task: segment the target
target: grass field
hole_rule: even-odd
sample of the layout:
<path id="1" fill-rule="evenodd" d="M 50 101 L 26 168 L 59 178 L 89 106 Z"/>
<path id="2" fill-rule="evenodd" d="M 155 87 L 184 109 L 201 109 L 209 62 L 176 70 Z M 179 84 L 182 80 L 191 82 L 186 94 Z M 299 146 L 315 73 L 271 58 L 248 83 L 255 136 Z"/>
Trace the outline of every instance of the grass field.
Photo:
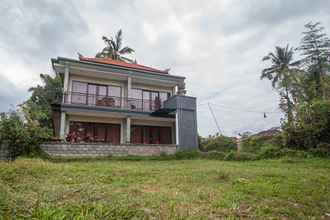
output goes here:
<path id="1" fill-rule="evenodd" d="M 14 215 L 18 218 L 34 219 L 132 219 L 231 219 L 312 219 L 330 219 L 330 160 L 313 159 L 305 160 L 295 160 L 291 159 L 255 161 L 251 162 L 229 162 L 209 160 L 133 161 L 88 161 L 57 163 L 35 159 L 19 159 L 13 163 L 0 162 L 0 213 L 3 219 L 11 219 Z"/>

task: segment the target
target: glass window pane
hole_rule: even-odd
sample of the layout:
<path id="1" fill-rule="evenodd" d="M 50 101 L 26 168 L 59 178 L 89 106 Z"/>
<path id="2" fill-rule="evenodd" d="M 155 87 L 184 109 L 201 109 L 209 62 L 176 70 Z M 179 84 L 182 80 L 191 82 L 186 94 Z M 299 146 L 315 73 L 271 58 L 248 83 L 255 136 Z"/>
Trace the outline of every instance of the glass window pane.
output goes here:
<path id="1" fill-rule="evenodd" d="M 150 97 L 150 92 L 148 91 L 143 91 L 143 111 L 150 111 L 151 109 L 151 105 L 150 107 L 151 102 Z"/>
<path id="2" fill-rule="evenodd" d="M 87 83 L 85 83 L 74 81 L 72 84 L 72 92 L 71 101 L 72 103 L 81 104 L 86 104 Z"/>
<path id="3" fill-rule="evenodd" d="M 121 87 L 117 86 L 108 86 L 108 97 L 109 95 L 108 99 L 110 99 L 113 103 L 114 101 L 113 105 L 116 107 L 120 107 L 121 105 Z"/>
<path id="4" fill-rule="evenodd" d="M 91 105 L 95 105 L 96 100 L 97 86 L 92 84 L 89 84 L 88 87 L 88 104 Z"/>
<path id="5" fill-rule="evenodd" d="M 128 100 L 128 107 L 131 109 L 142 109 L 142 90 L 138 89 L 132 89 L 131 91 L 131 95 Z"/>
<path id="6" fill-rule="evenodd" d="M 107 102 L 106 102 L 105 98 L 107 94 L 107 87 L 105 86 L 98 85 L 97 88 L 98 86 L 97 91 L 96 104 L 100 106 L 107 106 Z"/>
<path id="7" fill-rule="evenodd" d="M 162 108 L 163 106 L 164 101 L 168 99 L 168 93 L 164 92 L 160 92 L 160 104 Z"/>

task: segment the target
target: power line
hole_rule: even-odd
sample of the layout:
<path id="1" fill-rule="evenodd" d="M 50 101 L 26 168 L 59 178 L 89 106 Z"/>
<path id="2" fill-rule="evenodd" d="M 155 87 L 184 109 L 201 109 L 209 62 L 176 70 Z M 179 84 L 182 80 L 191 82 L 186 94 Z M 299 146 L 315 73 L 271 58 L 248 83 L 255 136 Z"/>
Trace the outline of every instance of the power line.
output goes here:
<path id="1" fill-rule="evenodd" d="M 240 108 L 240 109 L 229 107 L 224 105 L 211 103 L 214 106 L 218 108 L 228 109 L 229 110 L 243 112 L 259 113 L 266 114 L 264 113 L 269 114 L 279 114 L 282 112 L 278 111 L 261 111 L 248 109 L 244 109 Z M 204 104 L 199 104 L 198 107 L 200 107 L 206 105 L 206 104 L 209 105 L 209 103 L 202 103 Z"/>
<path id="2" fill-rule="evenodd" d="M 212 116 L 214 120 L 218 130 L 221 135 L 222 133 L 222 132 L 219 125 L 214 113 L 210 105 L 210 103 L 208 103 L 208 106 L 210 110 Z"/>

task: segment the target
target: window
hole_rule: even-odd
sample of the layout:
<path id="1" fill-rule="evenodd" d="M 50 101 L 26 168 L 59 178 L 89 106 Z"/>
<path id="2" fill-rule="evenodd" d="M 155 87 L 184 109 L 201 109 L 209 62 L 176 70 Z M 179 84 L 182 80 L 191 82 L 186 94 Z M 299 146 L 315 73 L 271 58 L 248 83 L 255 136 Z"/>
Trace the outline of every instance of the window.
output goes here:
<path id="1" fill-rule="evenodd" d="M 131 142 L 135 144 L 171 144 L 172 142 L 171 135 L 171 127 L 167 127 L 147 126 L 138 126 L 134 125 L 136 126 L 132 126 L 131 133 Z"/>
<path id="2" fill-rule="evenodd" d="M 145 91 L 145 89 L 142 93 L 143 103 L 142 102 L 143 108 L 144 111 L 148 111 L 152 110 L 150 108 L 150 101 L 151 103 L 150 98 L 150 91 Z"/>
<path id="3" fill-rule="evenodd" d="M 114 144 L 119 144 L 120 140 L 120 125 L 109 124 L 101 123 L 97 123 L 77 122 L 70 122 L 70 136 L 75 140 L 71 140 L 71 141 L 78 142 L 106 142 Z"/>
<path id="4" fill-rule="evenodd" d="M 117 86 L 108 86 L 108 93 L 109 99 L 110 97 L 113 101 L 114 99 L 114 106 L 119 107 L 121 106 L 121 87 Z"/>
<path id="5" fill-rule="evenodd" d="M 142 108 L 142 90 L 138 89 L 132 89 L 131 92 L 131 97 L 129 97 L 128 103 L 128 107 L 131 109 L 137 109 L 141 110 Z"/>
<path id="6" fill-rule="evenodd" d="M 88 105 L 95 105 L 96 103 L 97 86 L 97 85 L 92 84 L 88 84 Z"/>
<path id="7" fill-rule="evenodd" d="M 72 83 L 72 92 L 71 102 L 77 104 L 86 104 L 87 98 L 86 100 L 87 87 L 87 83 L 80 82 L 74 81 Z"/>

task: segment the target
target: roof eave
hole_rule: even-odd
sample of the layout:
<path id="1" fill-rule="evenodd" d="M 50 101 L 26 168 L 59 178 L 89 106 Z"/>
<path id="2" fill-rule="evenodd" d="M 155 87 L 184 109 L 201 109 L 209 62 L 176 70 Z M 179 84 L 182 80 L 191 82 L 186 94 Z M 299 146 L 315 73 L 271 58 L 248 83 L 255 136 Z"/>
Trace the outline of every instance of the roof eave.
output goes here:
<path id="1" fill-rule="evenodd" d="M 130 71 L 135 71 L 144 73 L 148 73 L 162 76 L 166 76 L 170 77 L 179 78 L 184 80 L 186 78 L 182 76 L 181 76 L 166 74 L 153 71 L 150 71 L 133 68 L 129 68 L 123 67 L 116 65 L 110 64 L 106 64 L 96 63 L 88 61 L 82 61 L 69 58 L 61 57 L 56 57 L 58 58 L 53 58 L 51 59 L 53 70 L 54 68 L 54 64 L 56 63 L 60 64 L 61 61 L 65 62 L 69 62 L 78 63 L 96 66 L 108 68 L 110 67 L 112 68 Z"/>

